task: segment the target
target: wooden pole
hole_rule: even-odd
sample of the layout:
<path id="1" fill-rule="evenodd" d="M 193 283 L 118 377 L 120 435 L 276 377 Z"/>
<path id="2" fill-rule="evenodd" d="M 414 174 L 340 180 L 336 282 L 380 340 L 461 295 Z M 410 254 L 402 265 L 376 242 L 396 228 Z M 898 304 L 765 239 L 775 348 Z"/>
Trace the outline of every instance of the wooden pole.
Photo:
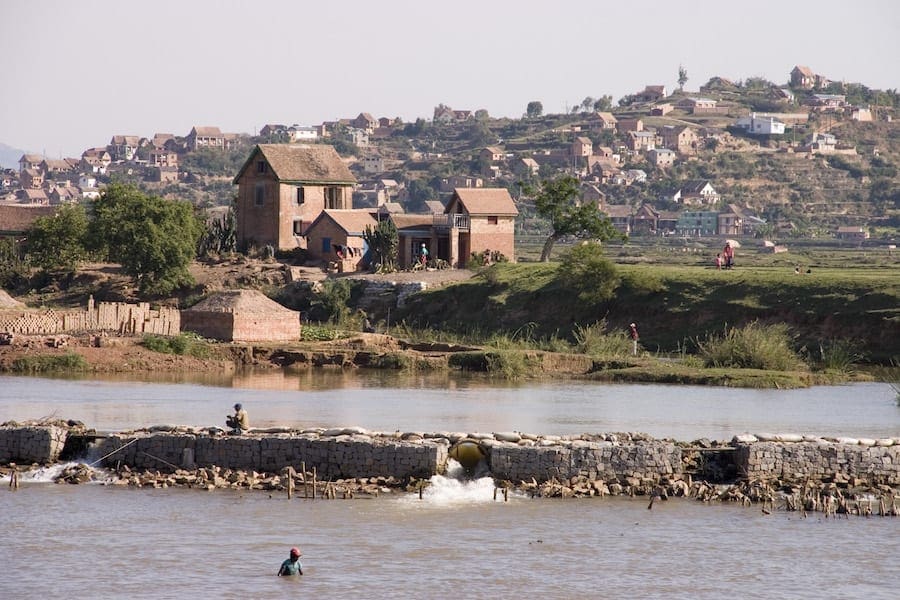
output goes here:
<path id="1" fill-rule="evenodd" d="M 306 465 L 304 460 L 301 464 L 302 478 L 304 493 L 304 499 L 308 499 L 308 488 L 306 474 Z"/>
<path id="2" fill-rule="evenodd" d="M 316 467 L 313 467 L 312 472 L 312 499 L 315 500 L 316 498 L 317 492 L 316 488 L 317 472 Z"/>

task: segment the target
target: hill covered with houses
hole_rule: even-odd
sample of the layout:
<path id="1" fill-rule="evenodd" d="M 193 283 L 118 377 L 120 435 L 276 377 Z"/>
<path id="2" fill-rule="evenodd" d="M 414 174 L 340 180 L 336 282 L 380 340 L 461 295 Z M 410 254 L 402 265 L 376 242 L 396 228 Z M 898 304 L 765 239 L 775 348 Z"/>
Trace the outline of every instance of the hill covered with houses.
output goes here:
<path id="1" fill-rule="evenodd" d="M 545 114 L 539 100 L 524 102 L 522 118 L 492 118 L 486 111 L 453 108 L 439 104 L 430 118 L 409 122 L 366 114 L 314 125 L 269 123 L 253 135 L 221 132 L 218 127 L 198 125 L 182 135 L 154 132 L 145 135 L 113 133 L 105 146 L 86 148 L 81 156 L 59 159 L 23 153 L 18 168 L 4 170 L 0 179 L 0 211 L 15 211 L 16 219 L 0 219 L 0 235 L 27 226 L 28 214 L 44 215 L 52 206 L 95 199 L 111 181 L 131 182 L 158 196 L 190 200 L 203 209 L 231 205 L 236 197 L 235 177 L 258 144 L 331 144 L 356 180 L 351 193 L 352 208 L 370 207 L 392 214 L 423 214 L 439 212 L 460 188 L 505 188 L 517 206 L 516 235 L 539 234 L 547 229 L 530 204 L 528 190 L 541 180 L 565 173 L 581 181 L 581 201 L 595 203 L 621 230 L 633 236 L 738 236 L 894 239 L 900 226 L 900 129 L 896 121 L 900 98 L 895 90 L 872 90 L 863 85 L 834 82 L 804 66 L 795 66 L 782 85 L 756 78 L 738 82 L 715 76 L 694 92 L 652 84 L 614 102 L 610 96 L 588 97 L 564 114 Z"/>

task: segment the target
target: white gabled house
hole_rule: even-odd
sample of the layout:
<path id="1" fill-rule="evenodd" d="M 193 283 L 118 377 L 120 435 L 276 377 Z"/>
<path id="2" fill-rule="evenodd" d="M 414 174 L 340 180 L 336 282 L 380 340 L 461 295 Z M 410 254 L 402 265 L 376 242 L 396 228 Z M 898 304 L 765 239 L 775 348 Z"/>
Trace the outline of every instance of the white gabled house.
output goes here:
<path id="1" fill-rule="evenodd" d="M 785 132 L 785 123 L 772 116 L 762 116 L 752 113 L 749 116 L 741 117 L 735 122 L 735 126 L 744 130 L 751 135 L 783 135 Z"/>

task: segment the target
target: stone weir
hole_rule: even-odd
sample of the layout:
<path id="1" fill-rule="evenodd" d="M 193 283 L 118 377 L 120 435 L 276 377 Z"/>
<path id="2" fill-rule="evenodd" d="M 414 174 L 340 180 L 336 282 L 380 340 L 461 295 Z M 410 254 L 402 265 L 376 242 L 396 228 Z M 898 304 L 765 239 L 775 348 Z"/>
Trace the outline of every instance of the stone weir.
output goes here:
<path id="1" fill-rule="evenodd" d="M 738 436 L 728 444 L 695 444 L 653 439 L 646 435 L 626 433 L 567 436 L 543 436 L 515 433 L 474 434 L 456 433 L 378 433 L 356 428 L 290 430 L 286 429 L 255 430 L 240 436 L 224 435 L 221 430 L 160 426 L 138 431 L 98 434 L 72 422 L 25 425 L 9 423 L 0 426 L 0 463 L 52 463 L 64 459 L 80 458 L 108 468 L 126 466 L 132 469 L 166 471 L 206 467 L 275 473 L 288 467 L 314 469 L 325 479 L 392 477 L 402 480 L 425 478 L 444 472 L 453 447 L 461 443 L 476 443 L 484 455 L 484 467 L 495 479 L 515 483 L 557 481 L 579 478 L 637 484 L 684 479 L 688 477 L 760 481 L 775 479 L 782 481 L 864 482 L 871 485 L 900 486 L 900 439 L 815 438 L 799 436 Z M 703 455 L 702 463 L 719 465 L 717 476 L 694 468 L 698 453 Z"/>

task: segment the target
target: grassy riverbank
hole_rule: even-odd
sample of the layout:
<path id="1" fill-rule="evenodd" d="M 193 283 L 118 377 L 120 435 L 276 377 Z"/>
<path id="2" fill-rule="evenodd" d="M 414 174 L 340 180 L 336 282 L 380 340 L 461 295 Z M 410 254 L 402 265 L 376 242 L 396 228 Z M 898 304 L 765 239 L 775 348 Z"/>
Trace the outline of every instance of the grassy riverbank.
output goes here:
<path id="1" fill-rule="evenodd" d="M 821 362 L 838 345 L 856 361 L 895 365 L 900 359 L 900 275 L 895 267 L 822 268 L 810 274 L 797 275 L 781 267 L 752 267 L 723 271 L 694 266 L 616 265 L 621 282 L 609 300 L 586 304 L 557 277 L 558 264 L 495 264 L 470 280 L 423 293 L 413 297 L 399 317 L 409 327 L 438 339 L 480 344 L 503 337 L 513 342 L 549 346 L 562 342 L 574 343 L 581 329 L 604 319 L 609 332 L 626 332 L 628 322 L 637 322 L 642 350 L 653 354 L 680 357 L 696 354 L 703 339 L 752 322 L 785 324 L 796 352 L 814 362 Z"/>

